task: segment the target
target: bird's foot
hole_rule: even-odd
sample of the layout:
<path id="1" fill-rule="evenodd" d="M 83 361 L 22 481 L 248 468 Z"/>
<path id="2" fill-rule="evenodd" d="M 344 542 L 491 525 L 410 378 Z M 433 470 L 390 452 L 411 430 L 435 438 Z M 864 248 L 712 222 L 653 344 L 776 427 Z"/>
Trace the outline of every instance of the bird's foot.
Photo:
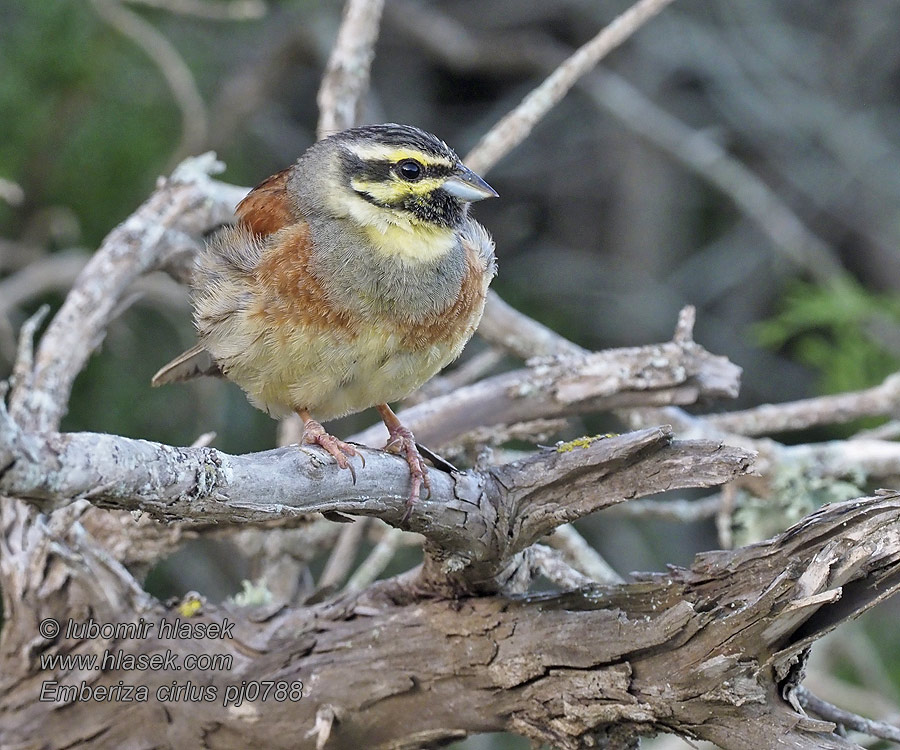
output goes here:
<path id="1" fill-rule="evenodd" d="M 419 497 L 423 485 L 430 496 L 431 487 L 426 465 L 422 456 L 416 444 L 412 431 L 398 423 L 389 427 L 389 439 L 385 447 L 386 451 L 397 454 L 404 457 L 409 467 L 411 479 L 411 490 L 401 522 L 406 522 L 410 516 L 413 505 Z"/>
<path id="2" fill-rule="evenodd" d="M 347 458 L 359 457 L 364 468 L 365 466 L 365 459 L 354 446 L 339 439 L 328 433 L 319 422 L 308 418 L 304 423 L 302 440 L 303 444 L 320 446 L 333 457 L 340 468 L 349 470 L 355 485 L 356 479 L 355 469 Z"/>

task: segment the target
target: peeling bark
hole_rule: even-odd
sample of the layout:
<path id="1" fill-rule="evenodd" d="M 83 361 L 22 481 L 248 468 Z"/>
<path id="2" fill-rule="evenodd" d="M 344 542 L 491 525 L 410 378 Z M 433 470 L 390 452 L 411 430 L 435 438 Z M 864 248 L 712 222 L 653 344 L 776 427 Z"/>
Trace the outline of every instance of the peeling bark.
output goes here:
<path id="1" fill-rule="evenodd" d="M 175 680 L 216 688 L 217 701 L 74 702 L 59 706 L 34 701 L 45 675 L 4 670 L 0 683 L 0 723 L 5 729 L 4 747 L 29 747 L 35 736 L 68 736 L 71 747 L 113 747 L 314 748 L 323 710 L 332 712 L 327 748 L 410 748 L 475 732 L 510 730 L 561 748 L 583 748 L 594 738 L 625 738 L 667 730 L 732 748 L 847 748 L 855 746 L 831 733 L 833 725 L 802 716 L 780 697 L 781 669 L 814 640 L 845 619 L 858 614 L 900 587 L 900 497 L 895 493 L 825 507 L 774 540 L 738 550 L 700 554 L 690 568 L 649 575 L 635 583 L 609 587 L 593 586 L 567 593 L 526 597 L 479 596 L 452 601 L 420 598 L 408 579 L 381 582 L 362 594 L 319 605 L 274 613 L 208 606 L 196 622 L 235 622 L 234 638 L 206 642 L 148 639 L 126 642 L 29 638 L 10 651 L 21 624 L 4 630 L 3 653 L 6 663 L 33 662 L 39 654 L 100 652 L 121 647 L 131 653 L 229 653 L 235 660 L 228 673 L 90 671 L 59 676 L 60 683 L 96 686 L 141 681 L 153 692 Z M 304 686 L 301 699 L 257 701 L 238 708 L 221 706 L 226 688 L 244 680 L 301 680 Z M 115 616 L 120 621 L 172 619 L 179 615 L 134 593 L 124 595 L 94 617 Z M 51 571 L 71 564 L 51 554 L 50 595 L 74 600 L 79 583 L 55 578 Z"/>

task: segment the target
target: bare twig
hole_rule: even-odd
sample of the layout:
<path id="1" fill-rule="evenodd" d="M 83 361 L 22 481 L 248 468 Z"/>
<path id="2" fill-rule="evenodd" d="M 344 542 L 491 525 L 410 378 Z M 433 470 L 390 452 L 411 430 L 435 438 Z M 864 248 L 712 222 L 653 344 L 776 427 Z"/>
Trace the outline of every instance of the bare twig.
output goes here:
<path id="1" fill-rule="evenodd" d="M 342 529 L 337 542 L 330 555 L 318 583 L 318 588 L 323 590 L 339 586 L 344 582 L 353 566 L 368 523 L 368 519 L 363 518 L 347 525 Z"/>
<path id="2" fill-rule="evenodd" d="M 699 397 L 733 397 L 737 392 L 741 370 L 723 358 L 710 354 L 693 342 L 669 343 L 654 346 L 608 350 L 581 356 L 532 361 L 528 368 L 495 376 L 402 411 L 402 419 L 422 443 L 439 446 L 476 427 L 563 416 L 577 412 L 629 408 L 633 406 L 694 403 Z M 376 425 L 352 438 L 368 445 L 382 444 L 386 435 L 382 425 Z"/>
<path id="3" fill-rule="evenodd" d="M 571 566 L 560 552 L 556 550 L 541 544 L 536 544 L 526 550 L 529 562 L 536 572 L 544 576 L 563 590 L 577 589 L 595 582 L 592 578 L 585 575 Z"/>
<path id="4" fill-rule="evenodd" d="M 893 440 L 900 439 L 900 420 L 895 419 L 877 427 L 861 430 L 853 435 L 850 439 L 854 440 L 861 439 Z"/>
<path id="5" fill-rule="evenodd" d="M 579 571 L 595 582 L 611 584 L 620 583 L 624 580 L 570 523 L 557 528 L 549 537 L 550 544 L 564 553 L 569 562 Z"/>
<path id="6" fill-rule="evenodd" d="M 30 387 L 33 373 L 34 341 L 36 332 L 46 317 L 50 309 L 48 305 L 42 305 L 22 326 L 19 333 L 19 338 L 16 356 L 11 377 L 11 383 L 14 388 L 26 389 Z"/>
<path id="7" fill-rule="evenodd" d="M 366 558 L 349 579 L 345 587 L 346 592 L 352 593 L 361 591 L 378 578 L 391 561 L 401 543 L 402 538 L 405 532 L 398 528 L 388 527 L 381 538 Z"/>
<path id="8" fill-rule="evenodd" d="M 504 301 L 493 291 L 489 291 L 486 303 L 484 315 L 478 327 L 478 334 L 488 341 L 524 359 L 537 356 L 586 354 L 587 350 L 579 346 L 514 308 Z"/>
<path id="9" fill-rule="evenodd" d="M 709 415 L 701 418 L 704 423 L 717 430 L 750 436 L 800 430 L 819 425 L 845 423 L 862 417 L 891 415 L 900 410 L 900 373 L 895 373 L 884 380 L 880 385 L 864 390 L 776 404 L 767 404 L 741 411 Z"/>
<path id="10" fill-rule="evenodd" d="M 322 138 L 335 132 L 351 127 L 359 122 L 363 98 L 368 88 L 370 67 L 374 52 L 373 48 L 377 38 L 384 0 L 347 0 L 341 25 L 318 93 L 317 102 L 320 109 L 318 137 Z"/>
<path id="11" fill-rule="evenodd" d="M 217 433 L 213 431 L 209 431 L 201 434 L 195 439 L 191 445 L 191 447 L 206 447 L 212 444 L 217 436 Z"/>
<path id="12" fill-rule="evenodd" d="M 673 0 L 639 0 L 633 6 L 615 19 L 590 41 L 581 47 L 524 99 L 519 106 L 499 121 L 481 140 L 465 159 L 468 166 L 478 172 L 484 173 L 526 138 L 536 123 L 560 101 L 580 77 L 592 69 L 599 61 L 633 34 L 645 23 Z"/>
<path id="13" fill-rule="evenodd" d="M 413 405 L 441 395 L 445 395 L 459 387 L 469 384 L 483 377 L 497 366 L 504 359 L 504 354 L 499 348 L 491 347 L 474 355 L 445 375 L 439 375 L 426 383 L 403 401 L 406 406 Z"/>
<path id="14" fill-rule="evenodd" d="M 800 704 L 811 712 L 824 719 L 865 734 L 895 742 L 900 742 L 900 728 L 885 722 L 869 719 L 842 709 L 817 697 L 804 687 L 799 686 L 797 692 Z"/>
<path id="15" fill-rule="evenodd" d="M 81 251 L 64 251 L 45 256 L 0 281 L 0 316 L 8 316 L 12 310 L 28 300 L 50 291 L 68 290 L 89 259 L 89 254 Z"/>

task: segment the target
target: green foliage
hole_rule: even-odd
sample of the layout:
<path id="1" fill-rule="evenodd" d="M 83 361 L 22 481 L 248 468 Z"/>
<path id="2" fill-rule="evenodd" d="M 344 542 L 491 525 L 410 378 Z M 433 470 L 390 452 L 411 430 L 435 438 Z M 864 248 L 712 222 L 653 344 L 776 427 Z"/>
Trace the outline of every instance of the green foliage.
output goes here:
<path id="1" fill-rule="evenodd" d="M 879 294 L 866 290 L 851 276 L 843 276 L 824 286 L 794 281 L 788 288 L 783 298 L 781 311 L 774 317 L 754 327 L 757 339 L 764 347 L 785 349 L 797 360 L 818 372 L 822 392 L 833 393 L 872 386 L 900 368 L 900 335 L 900 294 Z"/>
<path id="2" fill-rule="evenodd" d="M 0 14 L 4 27 L 0 35 L 0 112 L 4 138 L 0 139 L 0 175 L 21 185 L 31 204 L 69 206 L 81 220 L 86 243 L 96 244 L 112 226 L 130 212 L 150 191 L 155 174 L 161 173 L 179 137 L 179 115 L 160 75 L 142 52 L 102 23 L 84 3 L 17 3 Z M 4 224 L 15 214 L 6 209 L 0 217 L 0 233 L 15 236 Z"/>

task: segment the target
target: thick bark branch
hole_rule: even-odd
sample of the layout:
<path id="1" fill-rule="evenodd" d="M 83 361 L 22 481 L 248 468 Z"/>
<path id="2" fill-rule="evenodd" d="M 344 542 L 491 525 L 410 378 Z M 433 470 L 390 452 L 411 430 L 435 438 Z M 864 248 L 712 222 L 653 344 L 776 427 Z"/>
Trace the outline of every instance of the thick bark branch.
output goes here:
<path id="1" fill-rule="evenodd" d="M 524 598 L 478 597 L 454 602 L 418 599 L 401 579 L 382 582 L 364 594 L 313 607 L 269 613 L 210 607 L 195 622 L 235 621 L 233 637 L 210 641 L 161 639 L 155 631 L 136 641 L 37 638 L 31 624 L 17 621 L 4 631 L 2 644 L 8 664 L 28 665 L 35 653 L 100 653 L 115 648 L 131 654 L 172 652 L 177 664 L 189 653 L 233 655 L 232 669 L 216 672 L 91 670 L 58 676 L 62 685 L 146 685 L 150 696 L 143 704 L 70 700 L 42 703 L 35 698 L 48 675 L 5 669 L 0 680 L 0 719 L 6 747 L 24 746 L 35 737 L 65 734 L 74 748 L 91 746 L 101 738 L 105 746 L 130 747 L 170 744 L 216 748 L 315 748 L 317 716 L 330 748 L 410 748 L 475 732 L 510 730 L 561 748 L 583 748 L 589 737 L 624 739 L 658 731 L 674 732 L 740 750 L 855 747 L 831 732 L 834 725 L 799 715 L 779 696 L 791 682 L 791 668 L 810 641 L 900 588 L 900 496 L 894 493 L 826 507 L 772 541 L 736 550 L 701 554 L 690 569 L 650 575 L 636 583 Z M 221 705 L 227 689 L 244 681 L 302 680 L 302 699 L 249 701 L 238 707 Z M 119 620 L 172 621 L 178 614 L 111 583 L 116 605 L 98 606 L 96 618 L 115 612 Z M 49 599 L 76 597 L 62 611 L 87 620 L 86 612 L 73 609 L 86 567 L 83 561 L 62 560 L 51 550 L 47 559 L 48 570 L 70 569 L 71 579 L 46 591 Z M 189 681 L 214 691 L 211 701 L 158 700 L 156 689 Z M 75 524 L 62 533 L 71 548 L 80 551 Z M 35 603 L 34 617 L 43 617 L 49 604 Z M 326 711 L 334 718 L 322 728 Z"/>
<path id="2" fill-rule="evenodd" d="M 180 448 L 104 434 L 78 433 L 35 436 L 24 433 L 0 410 L 0 458 L 6 469 L 0 477 L 0 492 L 32 501 L 46 511 L 82 497 L 99 507 L 146 512 L 159 519 L 216 523 L 262 521 L 317 512 L 375 516 L 397 527 L 405 515 L 409 481 L 408 469 L 402 459 L 379 451 L 361 450 L 367 465 L 356 472 L 356 482 L 318 449 L 290 447 L 236 457 L 208 447 Z M 513 464 L 452 475 L 431 469 L 432 492 L 414 505 L 406 527 L 423 534 L 430 543 L 421 585 L 455 592 L 525 586 L 517 554 L 556 527 L 623 500 L 672 489 L 722 484 L 748 471 L 752 454 L 708 441 L 673 443 L 671 429 L 660 427 L 623 435 L 568 444 Z"/>

